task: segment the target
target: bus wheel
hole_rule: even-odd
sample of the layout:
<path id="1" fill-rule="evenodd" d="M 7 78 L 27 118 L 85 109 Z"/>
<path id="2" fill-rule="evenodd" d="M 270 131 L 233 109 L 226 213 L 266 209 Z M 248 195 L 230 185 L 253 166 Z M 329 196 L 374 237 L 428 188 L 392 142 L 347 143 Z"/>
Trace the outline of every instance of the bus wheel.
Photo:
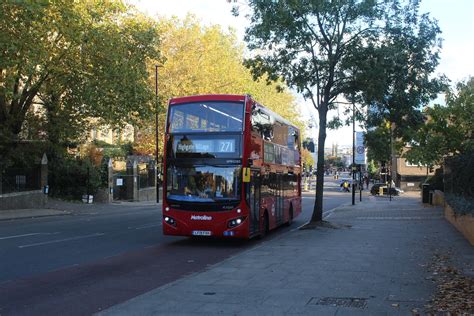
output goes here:
<path id="1" fill-rule="evenodd" d="M 263 238 L 268 234 L 269 230 L 269 221 L 267 212 L 265 210 L 263 222 L 263 226 L 260 234 L 260 238 Z"/>
<path id="2" fill-rule="evenodd" d="M 291 226 L 293 221 L 293 209 L 292 205 L 290 205 L 289 216 L 289 218 L 286 224 L 286 226 Z"/>

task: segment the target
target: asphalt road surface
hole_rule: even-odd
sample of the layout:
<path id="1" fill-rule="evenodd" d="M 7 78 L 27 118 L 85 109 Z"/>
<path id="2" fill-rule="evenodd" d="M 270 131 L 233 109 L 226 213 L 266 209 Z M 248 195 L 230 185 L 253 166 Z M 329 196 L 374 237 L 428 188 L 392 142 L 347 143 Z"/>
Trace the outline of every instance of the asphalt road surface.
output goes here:
<path id="1" fill-rule="evenodd" d="M 25 219 L 0 222 L 0 315 L 54 315 L 58 314 L 77 315 L 91 314 L 173 281 L 186 275 L 200 271 L 244 250 L 281 235 L 304 224 L 311 218 L 314 202 L 314 192 L 303 193 L 303 213 L 295 219 L 292 226 L 277 229 L 263 240 L 238 241 L 234 240 L 195 239 L 163 236 L 161 232 L 161 210 L 155 206 L 137 206 L 111 205 L 98 211 L 82 212 L 74 215 Z M 351 194 L 340 192 L 339 185 L 328 177 L 325 183 L 324 213 L 342 204 L 351 202 Z"/>

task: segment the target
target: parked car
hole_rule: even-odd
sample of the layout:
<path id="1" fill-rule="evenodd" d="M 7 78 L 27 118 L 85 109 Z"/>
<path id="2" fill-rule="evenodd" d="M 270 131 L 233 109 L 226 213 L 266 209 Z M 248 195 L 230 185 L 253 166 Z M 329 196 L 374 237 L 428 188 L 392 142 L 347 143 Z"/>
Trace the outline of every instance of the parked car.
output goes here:
<path id="1" fill-rule="evenodd" d="M 384 190 L 384 194 L 389 194 L 389 189 L 391 195 L 397 196 L 402 193 L 404 191 L 396 187 L 393 187 L 389 188 L 386 183 L 374 183 L 371 188 L 370 193 L 373 195 L 379 195 L 380 191 L 380 187 L 384 187 L 383 192 Z"/>

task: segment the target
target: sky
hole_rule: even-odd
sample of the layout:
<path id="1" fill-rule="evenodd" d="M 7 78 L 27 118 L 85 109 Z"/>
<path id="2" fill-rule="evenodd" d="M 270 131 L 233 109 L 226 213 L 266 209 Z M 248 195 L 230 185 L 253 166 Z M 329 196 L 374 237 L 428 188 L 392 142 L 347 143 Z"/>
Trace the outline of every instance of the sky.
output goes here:
<path id="1" fill-rule="evenodd" d="M 474 0 L 422 0 L 420 9 L 420 13 L 428 13 L 437 20 L 442 32 L 443 46 L 439 65 L 436 73 L 444 74 L 454 83 L 466 79 L 470 76 L 474 76 Z M 127 0 L 127 2 L 133 4 L 141 11 L 150 16 L 176 16 L 183 19 L 189 13 L 196 15 L 204 25 L 221 25 L 224 29 L 231 28 L 235 29 L 239 40 L 243 41 L 247 21 L 243 14 L 235 18 L 231 13 L 231 4 L 226 0 Z M 333 144 L 344 145 L 352 145 L 352 127 L 345 127 L 334 131 L 328 131 L 326 141 L 326 148 Z M 314 118 L 318 118 L 316 112 L 309 103 L 304 103 L 302 99 L 297 97 L 301 113 L 309 119 L 309 114 L 312 113 Z M 240 0 L 236 2 L 245 2 Z"/>

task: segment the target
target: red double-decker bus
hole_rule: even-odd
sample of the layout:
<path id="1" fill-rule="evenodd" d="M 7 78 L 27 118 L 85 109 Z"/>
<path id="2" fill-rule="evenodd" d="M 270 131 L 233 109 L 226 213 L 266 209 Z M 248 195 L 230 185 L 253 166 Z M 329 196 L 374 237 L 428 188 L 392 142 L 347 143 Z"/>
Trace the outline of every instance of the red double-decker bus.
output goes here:
<path id="1" fill-rule="evenodd" d="M 284 224 L 290 225 L 293 219 L 301 213 L 301 177 L 300 134 L 299 129 L 286 120 L 259 104 L 248 95 L 201 95 L 170 99 L 165 134 L 163 198 L 163 231 L 165 235 L 249 238 L 265 235 L 268 231 Z"/>

